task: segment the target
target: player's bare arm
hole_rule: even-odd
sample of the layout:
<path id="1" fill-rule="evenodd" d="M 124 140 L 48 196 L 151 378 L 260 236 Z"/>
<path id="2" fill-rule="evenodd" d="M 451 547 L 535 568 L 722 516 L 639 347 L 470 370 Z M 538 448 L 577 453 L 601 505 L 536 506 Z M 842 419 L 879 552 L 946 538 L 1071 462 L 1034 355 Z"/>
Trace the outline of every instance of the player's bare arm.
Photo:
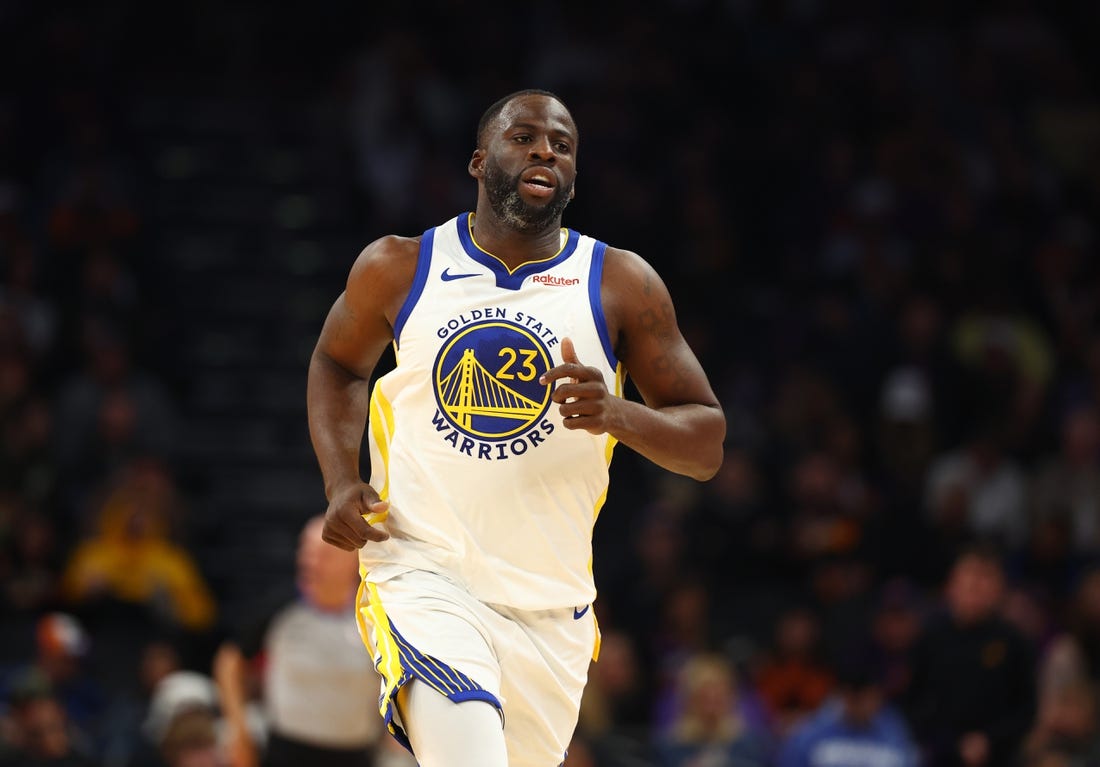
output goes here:
<path id="1" fill-rule="evenodd" d="M 584 365 L 569 342 L 562 341 L 563 364 L 547 372 L 544 381 L 559 381 L 552 398 L 558 403 L 567 428 L 606 433 L 666 469 L 701 480 L 712 478 L 722 462 L 725 416 L 701 366 L 679 330 L 671 297 L 663 281 L 650 265 L 634 253 L 608 247 L 606 252 L 601 295 L 608 327 L 617 355 L 644 400 L 644 404 L 613 396 L 596 368 Z"/>
<path id="2" fill-rule="evenodd" d="M 374 241 L 363 250 L 350 271 L 345 290 L 335 301 L 325 321 L 310 362 L 307 387 L 307 409 L 311 437 L 322 473 L 328 505 L 322 536 L 325 541 L 346 550 L 362 547 L 368 541 L 385 540 L 387 533 L 367 523 L 364 515 L 381 514 L 388 508 L 360 475 L 360 448 L 369 408 L 370 378 L 381 355 L 393 340 L 394 321 L 410 289 L 416 267 L 419 239 L 390 236 Z"/>

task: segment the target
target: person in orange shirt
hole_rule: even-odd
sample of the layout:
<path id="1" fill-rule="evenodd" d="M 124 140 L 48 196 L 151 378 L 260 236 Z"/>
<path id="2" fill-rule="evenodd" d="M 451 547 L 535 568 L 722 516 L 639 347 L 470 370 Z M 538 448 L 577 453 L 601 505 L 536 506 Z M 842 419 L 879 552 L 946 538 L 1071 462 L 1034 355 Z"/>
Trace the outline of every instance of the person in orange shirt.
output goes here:
<path id="1" fill-rule="evenodd" d="M 818 655 L 819 624 L 816 615 L 808 608 L 796 606 L 783 613 L 777 622 L 774 647 L 756 672 L 755 684 L 778 735 L 782 736 L 805 717 L 817 709 L 833 689 L 833 675 Z"/>

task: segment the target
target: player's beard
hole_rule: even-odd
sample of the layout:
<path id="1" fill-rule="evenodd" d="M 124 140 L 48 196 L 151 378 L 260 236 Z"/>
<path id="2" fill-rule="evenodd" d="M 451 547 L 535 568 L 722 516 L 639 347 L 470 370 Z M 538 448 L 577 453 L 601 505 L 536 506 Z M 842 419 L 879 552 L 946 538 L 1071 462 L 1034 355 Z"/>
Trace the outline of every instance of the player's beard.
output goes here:
<path id="1" fill-rule="evenodd" d="M 524 201 L 519 192 L 520 175 L 510 175 L 490 158 L 486 160 L 484 184 L 488 200 L 493 211 L 502 222 L 515 229 L 527 233 L 533 233 L 560 226 L 560 218 L 570 199 L 570 189 L 561 187 L 556 188 L 553 196 L 544 206 L 533 206 Z"/>

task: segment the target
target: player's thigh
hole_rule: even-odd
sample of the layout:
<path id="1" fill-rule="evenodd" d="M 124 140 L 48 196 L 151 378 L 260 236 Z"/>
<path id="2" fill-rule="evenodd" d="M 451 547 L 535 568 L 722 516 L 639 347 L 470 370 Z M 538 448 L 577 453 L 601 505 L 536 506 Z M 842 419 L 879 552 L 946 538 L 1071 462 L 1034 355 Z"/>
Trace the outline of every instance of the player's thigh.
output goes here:
<path id="1" fill-rule="evenodd" d="M 506 738 L 510 767 L 553 767 L 561 763 L 576 726 L 580 703 L 597 640 L 598 629 L 591 611 L 575 620 L 573 607 L 562 610 L 530 612 L 504 611 L 512 625 L 510 641 L 500 649 Z"/>
<path id="2" fill-rule="evenodd" d="M 388 681 L 397 682 L 402 678 L 419 678 L 453 700 L 482 699 L 499 706 L 500 684 L 500 667 L 493 645 L 493 639 L 478 613 L 484 607 L 449 580 L 432 573 L 413 571 L 381 582 L 367 582 L 360 608 L 369 630 L 370 643 L 379 669 Z"/>
<path id="3" fill-rule="evenodd" d="M 455 703 L 417 678 L 404 686 L 397 698 L 399 715 L 419 767 L 510 767 L 498 708 L 485 701 L 473 700 Z"/>

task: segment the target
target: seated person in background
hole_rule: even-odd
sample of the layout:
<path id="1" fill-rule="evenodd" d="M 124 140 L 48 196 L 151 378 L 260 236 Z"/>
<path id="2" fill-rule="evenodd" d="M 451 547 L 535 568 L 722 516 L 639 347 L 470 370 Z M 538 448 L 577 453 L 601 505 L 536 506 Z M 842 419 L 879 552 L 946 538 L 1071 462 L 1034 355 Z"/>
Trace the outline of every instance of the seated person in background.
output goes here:
<path id="1" fill-rule="evenodd" d="M 794 728 L 780 750 L 776 767 L 879 767 L 883 765 L 894 767 L 918 767 L 919 751 L 904 719 L 886 700 L 883 679 L 864 657 L 854 657 L 837 665 L 835 694 L 814 713 Z"/>
<path id="2" fill-rule="evenodd" d="M 911 682 L 904 697 L 907 716 L 930 764 L 947 767 L 1000 767 L 1011 763 L 1034 720 L 1036 701 L 1036 662 L 1034 648 L 1017 628 L 1000 616 L 1006 590 L 1003 562 L 999 549 L 980 544 L 963 551 L 956 559 L 945 584 L 943 609 L 928 619 L 914 647 Z"/>
<path id="3" fill-rule="evenodd" d="M 231 767 L 299 767 L 370 767 L 370 750 L 381 733 L 381 721 L 377 714 L 380 680 L 357 632 L 355 601 L 359 580 L 357 555 L 325 544 L 321 537 L 323 517 L 310 518 L 300 534 L 297 555 L 297 594 L 280 595 L 258 618 L 220 646 L 215 658 L 214 670 L 229 731 Z M 249 688 L 258 684 L 267 730 L 266 743 L 256 742 L 247 721 Z M 250 661 L 260 662 L 260 679 L 249 679 L 254 669 Z"/>
<path id="4" fill-rule="evenodd" d="M 0 767 L 35 767 L 39 765 L 50 765 L 54 767 L 99 767 L 99 762 L 77 744 L 67 715 L 61 702 L 51 694 L 44 692 L 38 692 L 18 697 L 12 703 L 12 727 L 13 752 L 0 761 Z"/>
<path id="5" fill-rule="evenodd" d="M 65 564 L 60 581 L 61 597 L 67 608 L 84 621 L 95 640 L 90 659 L 113 695 L 143 695 L 137 660 L 149 642 L 167 634 L 176 637 L 182 655 L 187 656 L 209 641 L 217 611 L 214 597 L 193 553 L 170 536 L 172 493 L 166 490 L 164 469 L 157 461 L 142 461 L 129 466 L 113 483 L 99 509 L 96 532 L 76 545 Z"/>
<path id="6" fill-rule="evenodd" d="M 121 471 L 100 507 L 96 532 L 76 546 L 64 569 L 61 586 L 63 597 L 69 604 L 80 605 L 106 599 L 144 607 L 171 625 L 187 631 L 202 632 L 212 628 L 216 613 L 216 605 L 211 592 L 191 552 L 171 538 L 170 529 L 172 510 L 161 487 L 166 480 L 163 467 L 154 459 L 134 461 Z"/>
<path id="7" fill-rule="evenodd" d="M 830 693 L 833 685 L 832 673 L 822 658 L 820 617 L 810 607 L 796 603 L 782 612 L 776 622 L 773 642 L 755 672 L 754 681 L 776 734 L 783 736 L 802 719 L 817 709 Z"/>
<path id="8" fill-rule="evenodd" d="M 91 638 L 82 623 L 67 613 L 53 612 L 42 615 L 35 624 L 34 641 L 34 656 L 32 660 L 0 668 L 0 704 L 47 697 L 61 705 L 65 715 L 67 736 L 77 750 L 89 753 L 98 753 L 98 731 L 109 702 L 107 691 L 93 674 L 88 661 Z"/>
<path id="9" fill-rule="evenodd" d="M 678 709 L 668 730 L 659 737 L 657 745 L 659 767 L 689 767 L 702 764 L 729 765 L 736 767 L 763 767 L 769 763 L 768 741 L 764 734 L 753 729 L 741 714 L 738 704 L 737 683 L 732 665 L 724 656 L 713 654 L 700 654 L 688 660 L 680 672 L 677 683 Z"/>

